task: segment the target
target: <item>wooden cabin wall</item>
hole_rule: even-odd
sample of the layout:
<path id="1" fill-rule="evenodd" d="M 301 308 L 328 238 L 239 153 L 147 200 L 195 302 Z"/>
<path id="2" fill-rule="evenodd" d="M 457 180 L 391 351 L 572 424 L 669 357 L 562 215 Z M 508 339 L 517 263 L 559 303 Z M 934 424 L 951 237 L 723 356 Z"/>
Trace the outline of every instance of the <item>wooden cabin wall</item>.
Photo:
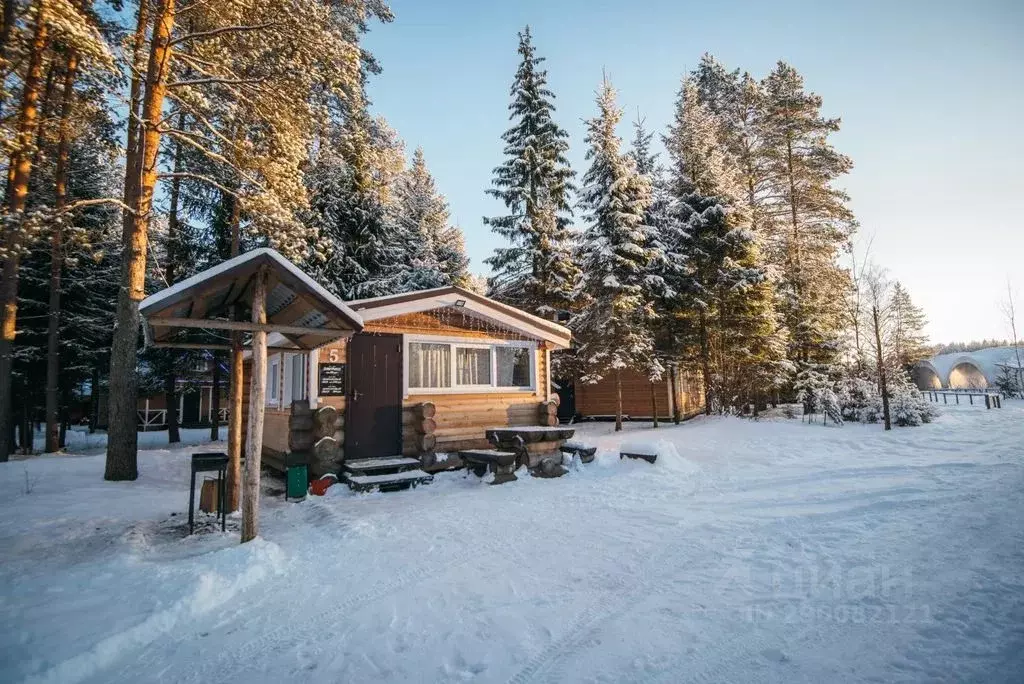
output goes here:
<path id="1" fill-rule="evenodd" d="M 577 412 L 584 417 L 605 416 L 612 416 L 616 415 L 617 395 L 615 378 L 610 376 L 595 384 L 575 383 L 575 398 Z M 652 405 L 652 384 L 646 376 L 636 371 L 630 369 L 622 371 L 622 414 L 635 418 L 651 418 L 653 414 Z M 659 419 L 667 420 L 672 419 L 670 401 L 671 387 L 667 379 L 654 383 L 654 398 Z"/>

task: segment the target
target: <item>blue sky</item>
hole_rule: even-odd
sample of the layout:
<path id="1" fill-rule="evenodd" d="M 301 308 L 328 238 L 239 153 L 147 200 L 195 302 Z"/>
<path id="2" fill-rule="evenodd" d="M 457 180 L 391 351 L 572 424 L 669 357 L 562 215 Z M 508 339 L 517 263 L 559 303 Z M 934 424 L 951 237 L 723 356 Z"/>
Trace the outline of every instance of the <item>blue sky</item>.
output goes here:
<path id="1" fill-rule="evenodd" d="M 739 67 L 761 77 L 781 58 L 803 73 L 808 88 L 823 96 L 825 113 L 844 120 L 833 144 L 854 159 L 855 169 L 843 182 L 862 227 L 858 242 L 905 284 L 929 316 L 929 333 L 935 341 L 1009 336 L 997 307 L 1009 276 L 1024 298 L 1024 128 L 1024 4 L 1013 0 L 968 2 L 893 0 L 886 2 L 698 2 L 663 0 L 630 3 L 599 0 L 433 1 L 391 0 L 395 23 L 374 27 L 366 42 L 385 70 L 369 86 L 375 112 L 385 116 L 406 141 L 409 155 L 419 145 L 466 238 L 474 272 L 487 273 L 483 261 L 499 242 L 480 219 L 504 209 L 484 193 L 501 158 L 501 134 L 507 127 L 508 90 L 517 62 L 517 31 L 529 23 L 556 95 L 557 121 L 570 132 L 570 158 L 579 175 L 585 170 L 582 120 L 594 114 L 594 92 L 605 68 L 627 113 L 620 133 L 629 140 L 638 110 L 658 133 L 666 127 L 681 75 L 696 64 L 703 52 L 711 52 L 730 68 Z"/>

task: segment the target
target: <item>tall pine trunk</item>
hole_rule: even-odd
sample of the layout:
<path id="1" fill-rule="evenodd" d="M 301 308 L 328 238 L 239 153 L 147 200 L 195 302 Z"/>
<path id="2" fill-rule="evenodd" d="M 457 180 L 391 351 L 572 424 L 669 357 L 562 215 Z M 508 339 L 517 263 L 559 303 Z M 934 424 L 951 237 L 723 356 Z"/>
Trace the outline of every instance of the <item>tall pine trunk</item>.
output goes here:
<path id="1" fill-rule="evenodd" d="M 16 149 L 10 160 L 8 198 L 11 221 L 4 237 L 4 246 L 8 251 L 0 276 L 0 298 L 3 308 L 0 326 L 0 462 L 7 462 L 11 449 L 12 394 L 13 346 L 16 332 L 18 276 L 21 248 L 20 221 L 25 209 L 33 159 L 30 150 L 37 126 L 38 104 L 42 81 L 42 63 L 48 40 L 48 31 L 44 2 L 36 1 L 36 22 L 27 63 L 20 110 L 18 115 Z"/>
<path id="2" fill-rule="evenodd" d="M 883 356 L 880 319 L 877 303 L 872 306 L 872 312 L 876 345 L 876 350 L 878 370 L 878 379 L 883 405 L 883 414 L 885 430 L 891 430 L 891 422 L 890 405 L 887 390 L 887 380 Z"/>
<path id="3" fill-rule="evenodd" d="M 180 173 L 182 151 L 181 142 L 176 142 L 174 147 L 173 162 L 173 171 L 175 175 L 171 181 L 166 249 L 166 266 L 165 271 L 167 286 L 175 285 L 177 279 L 177 242 L 179 238 L 179 218 L 180 177 L 175 174 Z M 168 350 L 169 363 L 164 383 L 167 411 L 168 443 L 180 443 L 180 420 L 177 399 L 177 381 L 175 365 L 178 354 L 175 350 Z M 178 129 L 183 128 L 185 114 L 181 113 L 178 120 Z"/>
<path id="4" fill-rule="evenodd" d="M 140 134 L 137 150 L 130 150 L 127 165 L 128 173 L 138 170 L 138 183 L 126 184 L 125 204 L 133 210 L 128 215 L 122 238 L 123 263 L 111 352 L 109 425 L 105 480 L 133 480 L 137 478 L 137 345 L 140 320 L 138 304 L 144 296 L 149 216 L 157 177 L 157 158 L 161 135 L 158 124 L 161 118 L 171 57 L 170 39 L 174 23 L 174 0 L 157 0 L 141 111 Z"/>
<path id="5" fill-rule="evenodd" d="M 54 225 L 51 237 L 50 291 L 49 295 L 46 379 L 46 417 L 45 452 L 55 452 L 61 447 L 59 405 L 59 377 L 60 369 L 59 328 L 61 308 L 61 282 L 63 263 L 63 228 L 60 218 Z M 77 75 L 78 55 L 76 50 L 70 49 L 67 57 L 60 118 L 60 127 L 55 174 L 55 208 L 59 215 L 66 207 L 70 141 L 69 119 L 72 111 L 74 97 L 74 87 Z"/>
<path id="6" fill-rule="evenodd" d="M 228 445 L 229 463 L 227 475 L 228 501 L 230 511 L 237 511 L 240 501 L 243 403 L 242 398 L 244 375 L 242 333 L 234 330 L 231 334 L 229 411 L 228 428 Z M 231 197 L 232 206 L 230 222 L 231 238 L 230 248 L 232 257 L 240 255 L 240 200 L 236 197 Z M 240 320 L 240 308 L 235 304 L 232 308 L 232 319 Z"/>
<path id="7" fill-rule="evenodd" d="M 659 424 L 657 400 L 657 387 L 656 383 L 652 381 L 650 384 L 653 428 L 658 428 Z"/>

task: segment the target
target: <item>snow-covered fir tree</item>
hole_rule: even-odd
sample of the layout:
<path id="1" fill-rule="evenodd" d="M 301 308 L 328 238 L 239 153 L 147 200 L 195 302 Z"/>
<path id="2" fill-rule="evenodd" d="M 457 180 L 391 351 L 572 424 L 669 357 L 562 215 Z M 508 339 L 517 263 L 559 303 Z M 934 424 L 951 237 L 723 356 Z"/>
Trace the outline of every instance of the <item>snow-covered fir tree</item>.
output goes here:
<path id="1" fill-rule="evenodd" d="M 402 290 L 415 290 L 465 284 L 468 274 L 468 258 L 465 253 L 464 239 L 459 228 L 449 225 L 449 211 L 446 199 L 437 190 L 434 179 L 427 168 L 422 149 L 416 148 L 411 167 L 399 176 L 394 188 L 395 217 L 401 238 L 405 241 L 409 273 Z"/>
<path id="2" fill-rule="evenodd" d="M 508 242 L 508 246 L 499 247 L 487 261 L 495 272 L 489 284 L 493 296 L 543 317 L 552 318 L 558 311 L 572 308 L 573 294 L 579 279 L 579 270 L 574 258 L 574 235 L 570 226 L 571 207 L 569 198 L 573 173 L 566 158 L 568 133 L 553 121 L 554 95 L 547 86 L 547 71 L 541 68 L 545 58 L 536 55 L 528 26 L 519 36 L 518 51 L 521 58 L 511 89 L 510 118 L 513 124 L 503 135 L 505 161 L 495 169 L 490 194 L 504 203 L 508 211 L 506 215 L 484 218 L 484 222 Z"/>
<path id="3" fill-rule="evenodd" d="M 314 254 L 304 266 L 319 281 L 340 297 L 347 300 L 378 296 L 400 292 L 409 279 L 407 245 L 394 219 L 394 213 L 389 205 L 390 189 L 385 179 L 389 178 L 393 140 L 368 117 L 356 117 L 324 140 L 313 163 L 306 173 L 310 202 L 304 220 L 319 230 L 319 240 Z"/>
<path id="4" fill-rule="evenodd" d="M 621 141 L 615 130 L 623 114 L 616 102 L 614 89 L 605 79 L 597 98 L 599 114 L 586 122 L 589 168 L 584 176 L 579 205 L 587 225 L 580 250 L 584 276 L 580 294 L 585 300 L 582 310 L 573 323 L 574 334 L 579 342 L 577 358 L 582 368 L 581 381 L 594 382 L 610 376 L 621 387 L 621 370 L 629 368 L 647 372 L 654 379 L 660 378 L 663 368 L 655 352 L 652 324 L 655 314 L 648 292 L 647 280 L 653 251 L 648 243 L 648 229 L 645 223 L 646 212 L 653 201 L 649 177 L 639 172 L 633 156 L 620 151 Z M 617 409 L 616 430 L 621 429 L 621 390 Z"/>
<path id="5" fill-rule="evenodd" d="M 683 265 L 666 276 L 674 295 L 669 301 L 675 343 L 684 356 L 698 360 L 705 380 L 706 408 L 708 412 L 760 400 L 781 383 L 786 371 L 784 337 L 776 318 L 773 289 L 760 253 L 757 237 L 751 229 L 735 161 L 721 141 L 721 122 L 701 100 L 696 81 L 686 77 L 677 100 L 674 120 L 664 141 L 672 160 L 671 174 L 673 234 L 669 262 Z"/>

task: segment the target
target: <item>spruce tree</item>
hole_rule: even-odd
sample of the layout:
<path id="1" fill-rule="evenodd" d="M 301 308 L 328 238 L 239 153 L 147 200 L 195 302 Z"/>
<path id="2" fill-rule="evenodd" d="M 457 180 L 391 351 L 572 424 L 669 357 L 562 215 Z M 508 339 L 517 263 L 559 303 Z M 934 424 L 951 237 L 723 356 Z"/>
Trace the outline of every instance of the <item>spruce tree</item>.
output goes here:
<path id="1" fill-rule="evenodd" d="M 536 56 L 528 26 L 519 36 L 520 63 L 511 88 L 510 118 L 514 124 L 503 134 L 505 161 L 494 170 L 493 186 L 487 193 L 505 203 L 508 214 L 484 219 L 484 223 L 509 242 L 509 246 L 496 248 L 494 255 L 486 261 L 494 270 L 489 289 L 495 297 L 550 319 L 560 310 L 571 308 L 573 293 L 579 278 L 579 270 L 574 259 L 574 235 L 570 228 L 570 199 L 572 173 L 566 156 L 568 134 L 553 121 L 554 95 L 547 86 L 547 72 L 540 68 L 545 58 Z"/>
<path id="2" fill-rule="evenodd" d="M 663 368 L 656 355 L 651 325 L 655 315 L 647 284 L 652 253 L 645 218 L 652 201 L 650 179 L 638 171 L 634 156 L 620 152 L 621 141 L 615 131 L 623 113 L 615 102 L 615 91 L 606 79 L 597 97 L 599 115 L 586 122 L 589 168 L 583 178 L 579 204 L 587 224 L 581 247 L 581 259 L 584 275 L 582 292 L 587 296 L 582 311 L 573 322 L 574 332 L 579 342 L 577 357 L 583 368 L 581 381 L 593 383 L 610 376 L 614 378 L 617 389 L 616 431 L 622 428 L 621 370 L 632 369 L 647 373 L 653 380 L 660 378 Z"/>
<path id="3" fill-rule="evenodd" d="M 416 148 L 411 168 L 399 176 L 394 188 L 394 195 L 397 227 L 405 244 L 408 269 L 408 281 L 403 284 L 402 290 L 416 290 L 464 284 L 468 273 L 468 259 L 465 254 L 464 241 L 460 230 L 449 225 L 449 211 L 446 199 L 438 192 L 433 178 L 426 166 L 422 149 Z"/>
<path id="4" fill-rule="evenodd" d="M 904 370 L 909 371 L 915 363 L 928 356 L 927 339 L 924 330 L 927 320 L 922 309 L 914 304 L 907 289 L 897 280 L 893 285 L 890 297 L 889 311 L 892 320 L 891 341 L 893 353 L 897 362 Z"/>
<path id="5" fill-rule="evenodd" d="M 682 264 L 668 279 L 674 294 L 669 304 L 675 325 L 676 341 L 689 356 L 699 360 L 705 386 L 705 412 L 758 400 L 780 382 L 785 367 L 783 333 L 778 326 L 774 306 L 774 295 L 746 207 L 735 161 L 721 142 L 722 123 L 701 100 L 695 78 L 685 78 L 677 101 L 675 118 L 664 141 L 673 161 L 671 188 L 674 196 L 672 262 Z"/>

